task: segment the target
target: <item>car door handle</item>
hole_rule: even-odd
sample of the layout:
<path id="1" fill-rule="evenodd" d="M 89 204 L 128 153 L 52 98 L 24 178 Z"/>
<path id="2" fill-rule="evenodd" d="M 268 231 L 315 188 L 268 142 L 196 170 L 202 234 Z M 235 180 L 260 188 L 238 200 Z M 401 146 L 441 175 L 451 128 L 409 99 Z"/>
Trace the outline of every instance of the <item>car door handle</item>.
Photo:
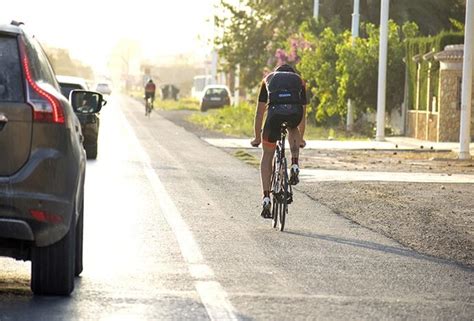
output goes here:
<path id="1" fill-rule="evenodd" d="M 0 114 L 0 130 L 2 130 L 4 128 L 8 121 L 8 119 L 5 114 L 1 113 Z"/>

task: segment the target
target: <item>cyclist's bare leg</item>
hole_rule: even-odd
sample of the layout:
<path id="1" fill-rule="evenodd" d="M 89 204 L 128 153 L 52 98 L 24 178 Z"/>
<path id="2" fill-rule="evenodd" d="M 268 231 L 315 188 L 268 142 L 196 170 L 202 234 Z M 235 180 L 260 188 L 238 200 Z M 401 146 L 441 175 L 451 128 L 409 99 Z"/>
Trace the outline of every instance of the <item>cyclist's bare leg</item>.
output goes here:
<path id="1" fill-rule="evenodd" d="M 298 128 L 288 128 L 288 137 L 290 148 L 292 158 L 291 159 L 290 179 L 289 181 L 290 185 L 295 185 L 299 183 L 299 176 L 298 178 L 299 172 L 299 153 L 301 138 L 300 132 Z"/>
<path id="2" fill-rule="evenodd" d="M 294 128 L 288 128 L 288 138 L 292 157 L 292 161 L 299 158 L 299 149 L 301 138 L 300 132 L 298 128 Z"/>
<path id="3" fill-rule="evenodd" d="M 260 165 L 261 172 L 261 179 L 262 187 L 265 196 L 269 196 L 265 194 L 271 190 L 271 179 L 274 153 L 277 145 L 264 142 L 262 145 L 263 149 L 263 152 L 261 160 L 261 167 Z"/>

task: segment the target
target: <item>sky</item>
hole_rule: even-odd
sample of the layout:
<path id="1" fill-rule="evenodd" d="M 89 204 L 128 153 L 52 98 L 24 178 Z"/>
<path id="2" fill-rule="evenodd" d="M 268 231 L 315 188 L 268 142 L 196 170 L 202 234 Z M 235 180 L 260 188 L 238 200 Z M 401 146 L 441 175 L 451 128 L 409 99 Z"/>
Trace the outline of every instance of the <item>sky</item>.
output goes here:
<path id="1" fill-rule="evenodd" d="M 123 38 L 135 40 L 138 44 L 143 58 L 148 59 L 154 59 L 161 57 L 169 57 L 182 54 L 196 56 L 204 56 L 212 50 L 207 44 L 207 40 L 213 37 L 213 29 L 212 18 L 215 12 L 214 5 L 219 1 L 215 0 L 131 0 L 127 1 L 119 0 L 85 0 L 79 1 L 57 0 L 1 0 L 0 19 L 0 24 L 8 23 L 12 20 L 22 21 L 41 43 L 50 46 L 69 49 L 72 56 L 96 68 L 105 68 L 108 58 L 113 47 Z"/>

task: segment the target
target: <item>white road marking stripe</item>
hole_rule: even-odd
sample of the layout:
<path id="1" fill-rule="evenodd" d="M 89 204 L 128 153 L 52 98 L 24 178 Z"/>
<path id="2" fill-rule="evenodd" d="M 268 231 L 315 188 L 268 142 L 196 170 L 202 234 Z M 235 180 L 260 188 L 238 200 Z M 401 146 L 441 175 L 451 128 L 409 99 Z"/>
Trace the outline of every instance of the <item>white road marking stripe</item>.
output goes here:
<path id="1" fill-rule="evenodd" d="M 211 319 L 212 320 L 220 321 L 221 320 L 238 320 L 237 316 L 233 312 L 233 308 L 226 296 L 226 292 L 218 282 L 214 281 L 197 281 L 195 286 L 200 296 L 202 301 L 206 308 Z"/>
<path id="2" fill-rule="evenodd" d="M 207 265 L 203 264 L 193 264 L 189 265 L 189 270 L 192 277 L 199 280 L 210 279 L 214 277 L 214 272 Z"/>
<path id="3" fill-rule="evenodd" d="M 188 264 L 201 264 L 204 260 L 197 244 L 194 240 L 189 228 L 182 218 L 178 210 L 162 184 L 153 168 L 151 168 L 150 162 L 145 162 L 143 166 L 147 177 L 151 184 L 159 201 L 162 212 L 175 235 L 180 246 L 181 251 L 184 258 Z"/>
<path id="4" fill-rule="evenodd" d="M 195 285 L 196 289 L 207 312 L 211 320 L 239 320 L 236 314 L 236 311 L 228 299 L 228 295 L 219 282 L 210 279 L 214 276 L 214 272 L 205 262 L 198 245 L 194 239 L 190 230 L 156 173 L 152 167 L 150 158 L 143 148 L 136 135 L 133 129 L 125 118 L 122 112 L 119 113 L 124 126 L 130 134 L 129 138 L 135 143 L 133 145 L 136 149 L 137 155 L 142 162 L 144 171 L 153 189 L 156 196 L 159 200 L 160 209 L 176 237 L 182 254 L 184 259 L 188 265 L 188 269 L 192 277 L 196 280 Z M 209 279 L 202 282 L 202 279 Z"/>

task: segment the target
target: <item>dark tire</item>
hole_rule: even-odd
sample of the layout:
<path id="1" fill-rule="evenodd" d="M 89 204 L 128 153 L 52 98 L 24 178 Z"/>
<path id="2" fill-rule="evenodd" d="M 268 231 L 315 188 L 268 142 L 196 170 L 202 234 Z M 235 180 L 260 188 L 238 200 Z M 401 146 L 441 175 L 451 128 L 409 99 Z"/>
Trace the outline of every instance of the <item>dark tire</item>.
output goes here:
<path id="1" fill-rule="evenodd" d="M 280 176 L 281 176 L 281 197 L 280 201 L 279 218 L 279 230 L 282 231 L 284 230 L 286 216 L 288 209 L 288 179 L 287 166 L 286 159 L 283 159 L 281 168 L 282 172 Z"/>
<path id="2" fill-rule="evenodd" d="M 275 228 L 277 227 L 279 211 L 279 205 L 276 197 L 273 197 L 272 206 L 272 227 Z"/>
<path id="3" fill-rule="evenodd" d="M 75 260 L 75 232 L 76 230 L 74 216 L 71 226 L 67 234 L 59 241 L 49 246 L 43 247 L 34 247 L 32 253 L 31 284 L 31 288 L 34 294 L 41 295 L 58 295 L 65 296 L 70 294 L 74 288 Z"/>
<path id="4" fill-rule="evenodd" d="M 95 159 L 97 158 L 98 150 L 98 146 L 96 145 L 91 147 L 90 147 L 86 149 L 87 160 L 88 159 Z"/>
<path id="5" fill-rule="evenodd" d="M 271 182 L 271 187 L 273 196 L 272 199 L 272 227 L 276 228 L 278 220 L 278 208 L 279 210 L 278 203 L 278 198 L 275 196 L 277 192 L 275 178 L 276 180 L 275 165 L 276 159 L 274 156 L 273 160 Z"/>
<path id="6" fill-rule="evenodd" d="M 76 225 L 76 229 L 75 252 L 75 271 L 74 275 L 77 277 L 78 276 L 82 273 L 83 269 L 83 233 L 84 211 L 84 201 L 83 196 L 82 194 L 81 208 L 80 206 L 79 213 L 79 217 L 78 221 Z"/>

